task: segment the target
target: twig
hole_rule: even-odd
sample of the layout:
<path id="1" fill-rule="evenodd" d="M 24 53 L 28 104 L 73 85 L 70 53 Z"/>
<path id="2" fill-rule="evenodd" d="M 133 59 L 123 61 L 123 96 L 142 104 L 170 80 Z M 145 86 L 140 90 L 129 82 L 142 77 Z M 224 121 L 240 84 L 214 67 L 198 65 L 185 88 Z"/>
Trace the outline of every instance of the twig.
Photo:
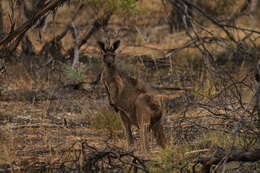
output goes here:
<path id="1" fill-rule="evenodd" d="M 31 124 L 29 125 L 22 125 L 11 127 L 12 130 L 15 130 L 27 128 L 65 128 L 64 126 L 55 124 Z"/>

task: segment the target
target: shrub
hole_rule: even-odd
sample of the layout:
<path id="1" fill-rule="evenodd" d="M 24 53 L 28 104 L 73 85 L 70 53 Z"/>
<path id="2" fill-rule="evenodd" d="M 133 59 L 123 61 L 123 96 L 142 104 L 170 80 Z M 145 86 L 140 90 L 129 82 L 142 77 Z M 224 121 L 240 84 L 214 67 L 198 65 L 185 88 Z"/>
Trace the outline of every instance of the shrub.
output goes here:
<path id="1" fill-rule="evenodd" d="M 135 13 L 143 10 L 138 6 L 137 5 L 137 1 L 135 0 L 85 0 L 85 4 L 86 2 L 89 6 L 90 5 L 98 11 L 112 11 L 118 13 L 128 15 L 126 14 Z"/>
<path id="2" fill-rule="evenodd" d="M 118 134 L 119 131 L 122 132 L 122 129 L 120 117 L 117 113 L 112 112 L 104 108 L 97 112 L 91 115 L 89 115 L 89 119 L 93 128 L 106 130 L 108 132 L 112 134 Z"/>
<path id="3" fill-rule="evenodd" d="M 84 81 L 84 75 L 87 69 L 85 65 L 81 64 L 78 65 L 80 66 L 73 68 L 75 67 L 73 67 L 70 65 L 66 65 L 64 68 L 64 72 L 67 79 L 68 80 L 74 82 L 72 83 L 77 83 L 83 81 Z"/>
<path id="4" fill-rule="evenodd" d="M 189 145 L 185 144 L 181 144 L 179 145 L 175 145 L 171 147 L 166 148 L 160 153 L 158 158 L 155 161 L 157 162 L 155 163 L 159 163 L 160 167 L 158 167 L 158 164 L 156 165 L 149 165 L 150 172 L 153 173 L 168 173 L 179 172 L 180 168 L 184 166 L 182 165 L 187 165 L 187 163 L 188 161 L 184 159 L 184 153 L 190 150 L 190 149 Z M 187 168 L 188 170 L 188 167 Z"/>

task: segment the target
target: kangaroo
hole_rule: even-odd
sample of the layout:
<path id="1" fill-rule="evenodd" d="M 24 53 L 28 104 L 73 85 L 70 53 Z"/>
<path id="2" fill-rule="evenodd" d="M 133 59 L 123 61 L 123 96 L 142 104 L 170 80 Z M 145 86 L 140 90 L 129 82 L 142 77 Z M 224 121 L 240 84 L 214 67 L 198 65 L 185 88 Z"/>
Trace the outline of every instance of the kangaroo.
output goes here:
<path id="1" fill-rule="evenodd" d="M 132 135 L 131 126 L 134 125 L 139 128 L 142 142 L 142 146 L 143 150 L 148 151 L 149 132 L 152 130 L 158 144 L 163 147 L 165 146 L 165 137 L 163 132 L 163 128 L 161 124 L 162 114 L 162 107 L 160 103 L 160 99 L 156 97 L 154 91 L 150 86 L 139 80 L 131 77 L 117 67 L 115 61 L 116 56 L 115 52 L 120 45 L 120 40 L 117 40 L 110 46 L 100 41 L 96 42 L 101 50 L 102 50 L 103 54 L 104 69 L 101 75 L 101 80 L 105 86 L 109 101 L 110 106 L 117 112 L 119 113 L 124 127 L 126 137 L 127 137 L 128 146 L 133 144 L 134 140 Z"/>

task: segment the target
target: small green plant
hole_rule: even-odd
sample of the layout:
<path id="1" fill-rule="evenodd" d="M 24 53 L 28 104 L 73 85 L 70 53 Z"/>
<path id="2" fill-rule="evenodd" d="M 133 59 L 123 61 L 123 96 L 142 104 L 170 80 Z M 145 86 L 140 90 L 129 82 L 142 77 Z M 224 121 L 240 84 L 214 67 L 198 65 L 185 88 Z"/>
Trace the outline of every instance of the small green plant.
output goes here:
<path id="1" fill-rule="evenodd" d="M 184 165 L 188 164 L 187 163 L 186 159 L 184 159 L 184 153 L 190 150 L 190 147 L 186 144 L 178 144 L 180 145 L 176 145 L 169 147 L 168 147 L 163 150 L 162 150 L 157 159 L 155 159 L 156 163 L 159 163 L 160 167 L 159 167 L 156 165 L 149 165 L 150 172 L 153 173 L 173 173 L 175 168 L 177 170 Z"/>
<path id="2" fill-rule="evenodd" d="M 232 135 L 219 132 L 211 132 L 209 133 L 205 133 L 201 135 L 201 136 L 197 138 L 191 143 L 175 144 L 177 145 L 170 146 L 161 151 L 157 158 L 154 159 L 154 160 L 156 164 L 151 163 L 148 165 L 150 173 L 172 173 L 179 172 L 181 168 L 184 172 L 189 172 L 191 171 L 194 164 L 195 163 L 191 161 L 195 158 L 190 154 L 186 154 L 194 151 L 204 149 L 210 149 L 211 145 L 216 145 L 221 147 L 228 148 L 232 144 L 232 140 L 235 140 L 234 144 L 239 146 L 239 141 L 241 138 L 239 137 L 234 139 Z"/>
<path id="3" fill-rule="evenodd" d="M 98 9 L 98 11 L 113 11 L 114 13 L 127 14 L 131 14 L 139 12 L 144 12 L 144 9 L 143 9 L 138 5 L 136 0 L 86 0 L 84 1 L 90 5 L 90 3 L 93 7 Z"/>
<path id="4" fill-rule="evenodd" d="M 100 111 L 94 114 L 93 114 L 89 117 L 92 127 L 96 128 L 97 129 L 102 129 L 114 134 L 114 133 L 118 133 L 118 131 L 122 132 L 122 129 L 120 117 L 117 113 L 112 112 L 106 109 L 101 109 Z"/>
<path id="5" fill-rule="evenodd" d="M 70 66 L 72 65 L 67 65 L 64 67 L 64 71 L 67 79 L 70 81 L 75 82 L 75 83 L 80 82 L 84 80 L 84 73 L 85 73 L 87 69 L 86 69 L 85 65 L 81 64 L 78 65 L 80 66 L 74 67 Z"/>

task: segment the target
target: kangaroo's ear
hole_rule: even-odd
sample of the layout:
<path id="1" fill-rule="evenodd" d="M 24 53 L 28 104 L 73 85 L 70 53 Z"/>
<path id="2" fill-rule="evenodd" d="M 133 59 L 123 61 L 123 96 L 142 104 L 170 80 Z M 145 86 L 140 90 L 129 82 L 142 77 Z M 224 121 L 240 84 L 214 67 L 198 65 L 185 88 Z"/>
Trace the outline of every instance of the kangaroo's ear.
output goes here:
<path id="1" fill-rule="evenodd" d="M 114 42 L 112 46 L 112 51 L 114 51 L 119 48 L 120 44 L 120 40 L 118 40 Z"/>
<path id="2" fill-rule="evenodd" d="M 97 43 L 100 49 L 104 51 L 105 52 L 106 51 L 105 46 L 105 44 L 101 41 L 97 41 Z"/>

